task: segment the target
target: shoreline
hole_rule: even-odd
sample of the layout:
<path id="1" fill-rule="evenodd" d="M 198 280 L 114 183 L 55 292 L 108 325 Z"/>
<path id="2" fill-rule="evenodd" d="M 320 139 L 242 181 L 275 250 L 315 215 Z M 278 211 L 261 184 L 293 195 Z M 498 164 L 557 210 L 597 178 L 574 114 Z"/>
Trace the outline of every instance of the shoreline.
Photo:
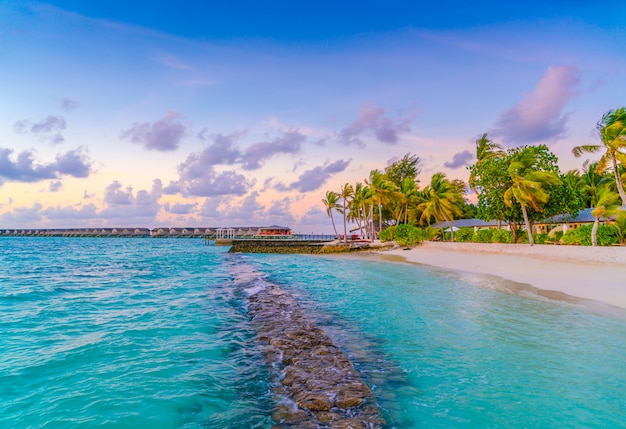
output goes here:
<path id="1" fill-rule="evenodd" d="M 514 244 L 425 242 L 419 246 L 409 249 L 397 248 L 388 251 L 376 252 L 377 257 L 387 261 L 404 262 L 440 268 L 457 273 L 461 279 L 483 286 L 494 287 L 494 278 L 504 280 L 498 288 L 518 294 L 531 294 L 550 299 L 584 305 L 593 308 L 611 312 L 617 308 L 621 314 L 626 308 L 626 247 L 601 247 L 561 246 Z"/>

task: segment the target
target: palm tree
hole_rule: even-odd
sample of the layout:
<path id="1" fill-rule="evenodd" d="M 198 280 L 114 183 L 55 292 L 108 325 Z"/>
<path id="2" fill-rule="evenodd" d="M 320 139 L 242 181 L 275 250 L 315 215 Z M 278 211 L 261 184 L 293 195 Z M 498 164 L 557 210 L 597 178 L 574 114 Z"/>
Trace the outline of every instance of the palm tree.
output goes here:
<path id="1" fill-rule="evenodd" d="M 404 223 L 407 224 L 409 215 L 409 209 L 413 202 L 415 201 L 419 191 L 416 183 L 414 179 L 406 177 L 402 182 L 398 194 L 398 198 L 401 203 L 398 211 L 396 220 L 396 224 L 399 224 L 402 217 L 404 217 Z"/>
<path id="2" fill-rule="evenodd" d="M 594 217 L 594 222 L 591 234 L 592 245 L 597 247 L 597 232 L 600 218 L 614 213 L 616 208 L 619 207 L 620 196 L 609 187 L 605 185 L 599 187 L 594 197 L 594 208 L 591 213 Z"/>
<path id="3" fill-rule="evenodd" d="M 508 171 L 513 183 L 511 187 L 506 190 L 504 194 L 504 201 L 507 206 L 512 207 L 515 199 L 521 206 L 522 212 L 526 228 L 529 238 L 529 245 L 534 245 L 530 223 L 527 211 L 527 207 L 531 207 L 537 211 L 541 211 L 541 206 L 549 200 L 550 196 L 544 188 L 547 185 L 559 185 L 561 181 L 555 172 L 535 170 L 535 159 L 531 151 L 522 151 L 517 161 L 511 162 Z"/>
<path id="4" fill-rule="evenodd" d="M 354 189 L 351 184 L 345 183 L 342 187 L 339 195 L 343 202 L 343 208 L 342 212 L 343 216 L 344 232 L 344 243 L 348 242 L 347 241 L 347 212 L 349 201 L 354 195 Z"/>
<path id="5" fill-rule="evenodd" d="M 579 188 L 578 188 L 586 208 L 594 207 L 594 201 L 598 188 L 606 184 L 610 177 L 605 174 L 598 174 L 597 170 L 598 162 L 590 163 L 587 161 L 583 162 L 582 174 L 580 175 Z"/>
<path id="6" fill-rule="evenodd" d="M 445 221 L 449 225 L 451 232 L 451 241 L 454 241 L 454 232 L 451 223 L 455 216 L 459 216 L 463 213 L 461 207 L 463 200 L 462 195 L 459 191 L 459 188 L 447 179 L 444 173 L 438 172 L 432 176 L 430 184 L 426 186 L 420 194 L 422 201 L 418 207 L 422 212 L 420 219 L 420 223 L 429 222 L 432 217 L 436 222 L 441 223 Z"/>
<path id="7" fill-rule="evenodd" d="M 321 200 L 326 208 L 326 214 L 330 217 L 335 234 L 338 239 L 338 234 L 336 228 L 333 215 L 333 210 L 340 210 L 341 206 L 338 202 L 339 198 L 339 194 L 333 191 L 326 191 L 326 198 Z"/>
<path id="8" fill-rule="evenodd" d="M 384 174 L 377 170 L 371 170 L 369 180 L 365 180 L 366 184 L 370 187 L 372 203 L 370 206 L 370 219 L 372 223 L 372 234 L 374 241 L 377 237 L 373 222 L 374 221 L 373 210 L 374 206 L 377 205 L 378 209 L 379 233 L 382 229 L 383 207 L 383 202 L 386 195 L 394 190 L 395 186 L 385 178 Z"/>
<path id="9" fill-rule="evenodd" d="M 614 173 L 616 186 L 622 202 L 622 205 L 626 207 L 626 196 L 622 179 L 619 172 L 618 164 L 626 165 L 626 129 L 626 106 L 615 110 L 610 110 L 603 115 L 602 119 L 598 122 L 596 127 L 599 133 L 603 145 L 586 145 L 574 147 L 572 151 L 577 158 L 586 152 L 593 153 L 598 151 L 604 147 L 605 152 L 599 160 L 596 171 L 601 174 L 611 167 Z"/>
<path id="10" fill-rule="evenodd" d="M 485 161 L 492 158 L 503 156 L 505 155 L 503 148 L 500 144 L 494 142 L 488 138 L 488 133 L 484 133 L 480 138 L 476 140 L 476 156 L 477 160 L 475 166 L 478 166 Z M 477 194 L 476 183 L 477 178 L 475 169 L 472 169 L 470 173 L 469 184 L 472 190 Z"/>

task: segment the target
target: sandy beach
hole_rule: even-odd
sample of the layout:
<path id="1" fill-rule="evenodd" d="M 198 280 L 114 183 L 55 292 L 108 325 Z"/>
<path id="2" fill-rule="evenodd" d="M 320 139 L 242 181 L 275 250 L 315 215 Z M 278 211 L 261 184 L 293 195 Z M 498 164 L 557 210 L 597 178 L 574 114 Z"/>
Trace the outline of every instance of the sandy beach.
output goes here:
<path id="1" fill-rule="evenodd" d="M 519 293 L 530 292 L 548 298 L 574 302 L 583 300 L 626 309 L 626 247 L 596 247 L 566 246 L 497 244 L 426 242 L 419 246 L 408 250 L 398 248 L 380 253 L 386 258 L 401 258 L 408 262 L 428 265 L 456 271 L 462 277 L 470 281 L 484 284 L 488 282 L 488 276 L 495 276 L 515 283 Z"/>

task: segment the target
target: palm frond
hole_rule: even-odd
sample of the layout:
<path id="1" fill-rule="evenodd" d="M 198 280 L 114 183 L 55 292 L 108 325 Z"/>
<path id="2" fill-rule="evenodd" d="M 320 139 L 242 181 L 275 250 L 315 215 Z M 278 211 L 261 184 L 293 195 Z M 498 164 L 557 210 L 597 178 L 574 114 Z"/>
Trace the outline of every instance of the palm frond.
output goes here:
<path id="1" fill-rule="evenodd" d="M 580 146 L 577 146 L 572 149 L 572 153 L 573 153 L 575 157 L 579 157 L 584 153 L 594 153 L 600 150 L 601 146 L 599 145 L 584 145 Z"/>

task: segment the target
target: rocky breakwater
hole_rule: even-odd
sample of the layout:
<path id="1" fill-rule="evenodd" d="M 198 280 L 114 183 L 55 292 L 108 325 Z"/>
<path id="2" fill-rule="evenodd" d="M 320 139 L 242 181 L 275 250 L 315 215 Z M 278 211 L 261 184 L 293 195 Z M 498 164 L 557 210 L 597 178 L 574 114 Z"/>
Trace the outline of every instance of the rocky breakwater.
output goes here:
<path id="1" fill-rule="evenodd" d="M 274 428 L 339 428 L 345 429 L 370 428 L 381 428 L 385 425 L 372 393 L 348 359 L 321 329 L 305 315 L 302 309 L 289 293 L 275 285 L 269 285 L 250 296 L 248 310 L 257 333 L 257 338 L 275 374 L 273 392 L 276 402 L 273 414 Z"/>
<path id="2" fill-rule="evenodd" d="M 339 253 L 360 252 L 370 250 L 380 250 L 393 247 L 394 243 L 385 243 L 353 242 L 344 243 L 338 242 L 295 240 L 234 240 L 229 251 L 231 253 L 268 253 L 291 254 L 328 254 Z"/>

